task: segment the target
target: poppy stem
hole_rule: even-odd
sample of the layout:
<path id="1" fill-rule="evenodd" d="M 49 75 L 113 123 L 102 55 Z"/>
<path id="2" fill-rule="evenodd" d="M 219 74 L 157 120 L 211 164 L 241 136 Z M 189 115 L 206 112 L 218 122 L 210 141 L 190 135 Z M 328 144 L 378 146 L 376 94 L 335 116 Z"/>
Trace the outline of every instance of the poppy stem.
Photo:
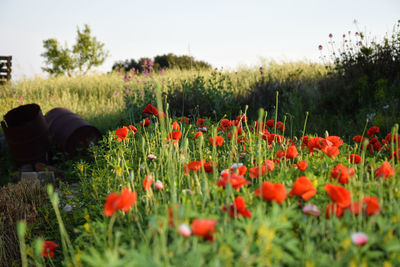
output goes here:
<path id="1" fill-rule="evenodd" d="M 112 233 L 112 229 L 116 219 L 116 215 L 115 214 L 117 213 L 114 213 L 111 218 L 110 223 L 108 229 L 108 240 L 109 248 L 111 251 L 113 246 Z"/>

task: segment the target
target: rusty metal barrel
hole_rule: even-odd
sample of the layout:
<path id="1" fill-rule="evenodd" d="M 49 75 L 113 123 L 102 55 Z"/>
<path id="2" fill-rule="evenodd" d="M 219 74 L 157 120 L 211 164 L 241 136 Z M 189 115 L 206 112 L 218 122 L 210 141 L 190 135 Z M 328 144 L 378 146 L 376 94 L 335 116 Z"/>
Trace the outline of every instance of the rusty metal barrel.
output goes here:
<path id="1" fill-rule="evenodd" d="M 49 136 L 49 130 L 48 125 L 38 104 L 29 104 L 20 106 L 9 111 L 4 117 L 4 119 L 1 123 L 2 128 L 12 156 L 18 166 L 40 162 L 47 163 L 47 156 L 50 147 Z"/>
<path id="2" fill-rule="evenodd" d="M 46 120 L 49 126 L 50 137 L 53 143 L 61 147 L 63 151 L 71 157 L 86 151 L 89 146 L 98 142 L 101 138 L 101 134 L 99 130 L 77 115 L 65 108 L 58 107 L 51 110 L 46 114 Z"/>

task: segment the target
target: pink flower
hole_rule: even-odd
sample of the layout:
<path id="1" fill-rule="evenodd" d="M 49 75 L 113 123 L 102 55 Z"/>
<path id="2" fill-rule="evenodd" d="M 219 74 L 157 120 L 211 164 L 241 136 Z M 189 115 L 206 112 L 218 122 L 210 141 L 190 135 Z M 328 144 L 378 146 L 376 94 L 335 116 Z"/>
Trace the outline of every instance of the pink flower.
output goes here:
<path id="1" fill-rule="evenodd" d="M 323 48 L 322 44 L 321 46 L 320 44 L 318 47 L 319 50 L 322 50 Z"/>
<path id="2" fill-rule="evenodd" d="M 156 159 L 156 156 L 152 154 L 149 154 L 148 157 L 148 159 L 152 160 Z"/>
<path id="3" fill-rule="evenodd" d="M 361 232 L 356 232 L 352 234 L 351 237 L 353 244 L 358 245 L 356 246 L 361 246 L 367 243 L 368 241 L 368 237 L 365 233 Z"/>
<path id="4" fill-rule="evenodd" d="M 191 230 L 189 226 L 185 224 L 181 224 L 179 227 L 178 232 L 184 237 L 189 237 L 191 234 Z"/>
<path id="5" fill-rule="evenodd" d="M 155 183 L 155 188 L 158 190 L 162 190 L 163 188 L 163 183 L 159 180 L 158 179 Z"/>
<path id="6" fill-rule="evenodd" d="M 303 213 L 308 215 L 315 216 L 320 216 L 321 214 L 321 213 L 320 209 L 316 206 L 310 203 L 308 203 L 303 209 Z"/>

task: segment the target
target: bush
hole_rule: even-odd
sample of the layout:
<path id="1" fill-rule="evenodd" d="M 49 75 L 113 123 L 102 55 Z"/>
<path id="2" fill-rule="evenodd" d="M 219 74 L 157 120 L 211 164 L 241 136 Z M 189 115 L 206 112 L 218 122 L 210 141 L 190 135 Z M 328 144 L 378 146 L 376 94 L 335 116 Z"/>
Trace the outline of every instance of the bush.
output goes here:
<path id="1" fill-rule="evenodd" d="M 375 120 L 376 117 L 385 117 L 390 121 L 396 121 L 400 116 L 400 110 L 398 109 L 400 97 L 400 21 L 394 26 L 392 34 L 383 38 L 380 42 L 374 40 L 370 41 L 363 32 L 355 32 L 354 35 L 343 35 L 343 45 L 341 49 L 336 50 L 333 42 L 331 39 L 333 65 L 330 74 L 326 80 L 321 82 L 320 89 L 321 101 L 318 109 L 324 113 L 324 117 L 328 118 L 333 126 L 333 119 L 337 119 L 337 115 L 343 119 L 357 124 L 357 127 L 362 127 L 366 119 L 373 120 L 374 124 L 388 131 L 393 124 L 386 123 L 379 119 Z"/>
<path id="2" fill-rule="evenodd" d="M 212 66 L 208 63 L 204 61 L 198 60 L 191 56 L 184 55 L 180 56 L 170 53 L 169 54 L 159 55 L 154 57 L 154 60 L 146 57 L 141 58 L 137 61 L 133 59 L 122 61 L 115 62 L 112 67 L 112 71 L 121 70 L 125 72 L 141 73 L 153 70 L 158 72 L 164 69 L 175 69 L 184 70 L 197 69 L 195 70 L 204 69 L 210 69 Z"/>

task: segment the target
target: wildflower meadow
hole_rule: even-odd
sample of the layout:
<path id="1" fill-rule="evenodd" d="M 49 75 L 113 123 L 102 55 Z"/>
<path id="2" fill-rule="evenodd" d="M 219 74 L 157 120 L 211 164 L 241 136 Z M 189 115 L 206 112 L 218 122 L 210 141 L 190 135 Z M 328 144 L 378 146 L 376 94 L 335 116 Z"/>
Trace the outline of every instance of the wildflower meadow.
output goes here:
<path id="1" fill-rule="evenodd" d="M 76 162 L 75 168 L 80 181 L 78 191 L 72 194 L 67 184 L 60 186 L 57 194 L 51 185 L 47 189 L 55 215 L 51 215 L 57 235 L 42 236 L 25 245 L 25 224 L 19 224 L 19 236 L 21 244 L 22 263 L 39 265 L 97 266 L 204 266 L 281 266 L 368 265 L 383 264 L 387 266 L 399 264 L 400 240 L 398 236 L 400 209 L 398 203 L 399 193 L 399 147 L 398 124 L 388 133 L 381 133 L 377 126 L 367 127 L 346 144 L 340 136 L 316 135 L 288 136 L 285 125 L 274 113 L 272 117 L 260 110 L 259 120 L 250 121 L 244 113 L 214 121 L 206 118 L 170 117 L 162 102 L 161 91 L 157 88 L 158 105 L 149 103 L 142 106 L 142 120 L 110 131 L 97 146 L 92 147 L 93 160 Z"/>
<path id="2" fill-rule="evenodd" d="M 384 78 L 373 66 L 377 62 L 384 68 L 392 58 L 398 66 L 398 39 L 384 46 L 372 45 L 363 57 L 355 52 L 341 53 L 336 65 L 304 63 L 267 64 L 254 69 L 244 68 L 237 71 L 211 70 L 163 70 L 158 73 L 148 67 L 144 73 L 122 70 L 108 74 L 23 80 L 0 88 L 0 109 L 3 114 L 12 108 L 29 103 L 39 103 L 44 112 L 61 105 L 82 117 L 101 131 L 103 139 L 90 147 L 88 153 L 70 159 L 53 147 L 52 162 L 65 171 L 64 177 L 56 177 L 56 183 L 47 185 L 33 184 L 22 181 L 14 185 L 8 183 L 16 171 L 6 150 L 2 148 L 1 165 L 0 224 L 4 229 L 0 234 L 0 266 L 267 266 L 400 266 L 400 156 L 398 74 Z M 364 47 L 363 35 L 357 33 L 358 42 Z M 388 50 L 397 52 L 395 56 L 383 57 Z M 371 66 L 371 73 L 364 73 L 365 65 Z M 382 62 L 375 61 L 381 55 Z"/>

